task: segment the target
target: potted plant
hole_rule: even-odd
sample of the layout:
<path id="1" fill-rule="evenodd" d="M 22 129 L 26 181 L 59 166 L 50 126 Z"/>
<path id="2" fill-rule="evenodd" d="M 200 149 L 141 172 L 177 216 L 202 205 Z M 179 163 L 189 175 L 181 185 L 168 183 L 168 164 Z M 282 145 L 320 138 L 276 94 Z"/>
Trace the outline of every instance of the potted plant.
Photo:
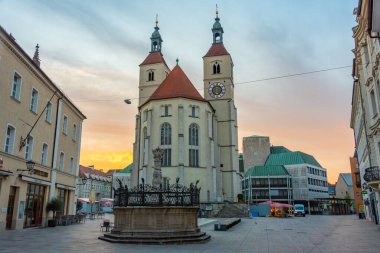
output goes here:
<path id="1" fill-rule="evenodd" d="M 53 198 L 47 203 L 46 207 L 46 211 L 48 212 L 52 211 L 53 213 L 53 219 L 49 219 L 48 222 L 48 226 L 51 227 L 55 227 L 57 223 L 56 216 L 57 211 L 61 211 L 62 209 L 63 204 L 61 200 L 57 198 Z"/>

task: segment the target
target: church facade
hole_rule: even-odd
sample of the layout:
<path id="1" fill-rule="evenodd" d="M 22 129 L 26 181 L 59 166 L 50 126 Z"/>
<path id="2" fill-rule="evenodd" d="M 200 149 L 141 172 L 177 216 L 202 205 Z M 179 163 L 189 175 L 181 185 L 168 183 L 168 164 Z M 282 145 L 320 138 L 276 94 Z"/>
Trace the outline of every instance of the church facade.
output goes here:
<path id="1" fill-rule="evenodd" d="M 151 50 L 145 60 L 140 64 L 139 97 L 138 113 L 136 120 L 134 151 L 134 168 L 132 172 L 132 184 L 136 185 L 143 177 L 146 183 L 152 184 L 154 164 L 152 150 L 160 146 L 164 151 L 162 162 L 163 189 L 176 182 L 177 176 L 181 183 L 187 185 L 198 180 L 201 188 L 201 202 L 206 203 L 227 201 L 237 201 L 237 194 L 241 192 L 238 162 L 237 117 L 237 110 L 234 104 L 233 64 L 231 56 L 223 45 L 223 30 L 217 13 L 212 30 L 212 45 L 203 58 L 204 70 L 204 96 L 200 94 L 178 64 L 172 70 L 168 67 L 161 51 L 163 41 L 156 22 L 155 29 L 151 37 Z"/>

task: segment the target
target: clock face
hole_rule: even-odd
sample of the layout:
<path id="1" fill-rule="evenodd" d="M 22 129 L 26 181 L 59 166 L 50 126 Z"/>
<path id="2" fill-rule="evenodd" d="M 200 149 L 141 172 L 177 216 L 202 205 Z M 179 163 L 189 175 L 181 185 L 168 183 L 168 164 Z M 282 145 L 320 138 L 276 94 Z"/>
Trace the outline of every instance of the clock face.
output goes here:
<path id="1" fill-rule="evenodd" d="M 214 82 L 216 83 L 212 83 L 209 88 L 209 93 L 211 97 L 216 98 L 221 98 L 225 93 L 225 88 L 223 84 L 218 82 Z"/>

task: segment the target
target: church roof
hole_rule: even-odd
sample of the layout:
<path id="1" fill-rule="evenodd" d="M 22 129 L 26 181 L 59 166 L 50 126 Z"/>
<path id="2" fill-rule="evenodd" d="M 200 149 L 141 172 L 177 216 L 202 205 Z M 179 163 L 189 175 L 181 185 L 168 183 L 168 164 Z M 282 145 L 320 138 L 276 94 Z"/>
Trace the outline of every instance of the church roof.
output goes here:
<path id="1" fill-rule="evenodd" d="M 200 94 L 180 67 L 177 65 L 169 74 L 147 101 L 171 98 L 176 98 L 180 97 L 185 98 L 197 100 L 207 102 Z"/>
<path id="2" fill-rule="evenodd" d="M 145 65 L 159 63 L 163 63 L 167 66 L 166 62 L 165 61 L 161 52 L 151 52 L 140 65 L 140 66 Z"/>
<path id="3" fill-rule="evenodd" d="M 225 55 L 229 55 L 228 51 L 226 49 L 222 43 L 217 43 L 212 45 L 204 57 L 218 56 Z"/>

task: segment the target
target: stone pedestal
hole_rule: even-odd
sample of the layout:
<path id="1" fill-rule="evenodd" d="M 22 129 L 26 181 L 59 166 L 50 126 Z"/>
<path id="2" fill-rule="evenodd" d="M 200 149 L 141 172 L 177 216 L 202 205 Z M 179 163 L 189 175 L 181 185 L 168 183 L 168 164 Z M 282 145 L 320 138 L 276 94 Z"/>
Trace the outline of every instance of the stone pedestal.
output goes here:
<path id="1" fill-rule="evenodd" d="M 199 209 L 198 207 L 115 207 L 114 210 L 115 218 L 114 227 L 110 233 L 98 238 L 110 242 L 133 243 L 157 244 L 180 243 L 189 243 L 204 242 L 209 240 L 210 236 L 200 231 L 197 218 Z"/>

